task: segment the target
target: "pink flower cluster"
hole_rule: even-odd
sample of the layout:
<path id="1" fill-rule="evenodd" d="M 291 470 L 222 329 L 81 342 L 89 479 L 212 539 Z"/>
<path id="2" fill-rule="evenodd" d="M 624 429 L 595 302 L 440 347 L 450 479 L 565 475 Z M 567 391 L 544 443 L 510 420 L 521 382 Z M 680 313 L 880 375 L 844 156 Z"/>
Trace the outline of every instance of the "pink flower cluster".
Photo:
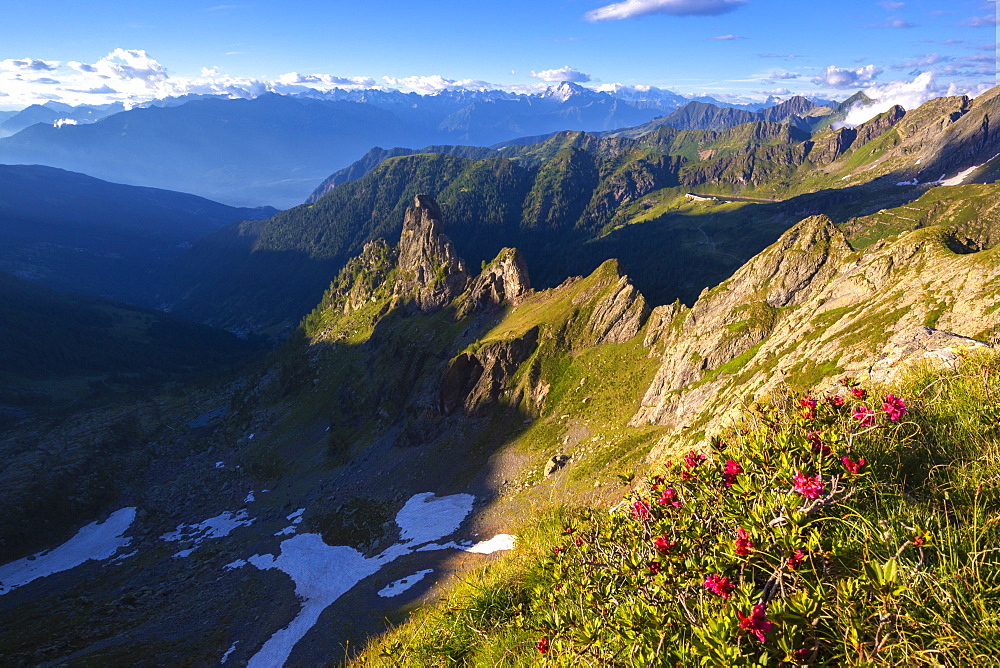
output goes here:
<path id="1" fill-rule="evenodd" d="M 898 422 L 906 412 L 906 407 L 904 401 L 900 398 L 892 394 L 890 394 L 885 397 L 885 401 L 883 404 L 883 409 L 887 414 L 890 421 Z"/>
<path id="2" fill-rule="evenodd" d="M 647 520 L 651 518 L 650 508 L 651 508 L 650 504 L 643 500 L 636 500 L 631 507 L 631 515 L 634 519 L 641 520 Z"/>
<path id="3" fill-rule="evenodd" d="M 676 541 L 669 541 L 665 535 L 661 535 L 654 539 L 653 543 L 658 552 L 665 554 L 671 551 L 676 545 Z"/>
<path id="4" fill-rule="evenodd" d="M 862 405 L 856 409 L 852 416 L 856 420 L 858 421 L 861 427 L 869 427 L 875 425 L 876 413 L 866 406 Z"/>
<path id="5" fill-rule="evenodd" d="M 759 604 L 753 606 L 750 616 L 745 616 L 738 610 L 736 614 L 740 620 L 739 628 L 747 631 L 756 636 L 762 642 L 766 642 L 765 632 L 770 631 L 773 625 L 770 621 L 766 619 L 766 613 L 763 605 Z"/>
<path id="6" fill-rule="evenodd" d="M 802 416 L 806 419 L 813 419 L 815 416 L 815 410 L 818 403 L 815 398 L 808 396 L 804 396 L 799 399 L 799 404 L 803 407 Z"/>
<path id="7" fill-rule="evenodd" d="M 658 500 L 659 505 L 669 505 L 675 508 L 681 508 L 682 502 L 672 487 L 668 487 L 663 492 Z"/>
<path id="8" fill-rule="evenodd" d="M 856 462 L 851 460 L 848 456 L 843 456 L 841 459 L 845 469 L 852 474 L 859 474 L 861 468 L 865 463 L 866 459 L 861 458 Z"/>
<path id="9" fill-rule="evenodd" d="M 744 472 L 743 471 L 741 464 L 731 459 L 728 458 L 723 472 L 723 477 L 724 483 L 727 487 L 731 487 L 736 481 L 736 476 Z"/>
<path id="10" fill-rule="evenodd" d="M 805 476 L 800 470 L 793 478 L 794 491 L 800 494 L 807 499 L 812 500 L 819 498 L 823 491 L 824 486 L 820 476 Z"/>
<path id="11" fill-rule="evenodd" d="M 823 438 L 824 432 L 818 431 L 811 431 L 806 433 L 806 440 L 811 444 L 813 452 L 827 456 L 831 454 L 831 448 L 823 443 Z"/>
<path id="12" fill-rule="evenodd" d="M 735 584 L 731 582 L 728 576 L 721 576 L 717 574 L 709 574 L 704 581 L 704 585 L 707 590 L 719 596 L 724 600 L 728 599 L 732 591 L 736 588 Z"/>
<path id="13" fill-rule="evenodd" d="M 737 531 L 737 538 L 734 544 L 734 551 L 737 556 L 746 556 L 750 554 L 753 548 L 753 545 L 749 537 L 749 535 L 744 528 L 740 527 Z"/>
<path id="14" fill-rule="evenodd" d="M 787 565 L 790 570 L 795 571 L 801 563 L 807 556 L 807 553 L 801 549 L 797 549 L 793 555 L 788 559 Z"/>

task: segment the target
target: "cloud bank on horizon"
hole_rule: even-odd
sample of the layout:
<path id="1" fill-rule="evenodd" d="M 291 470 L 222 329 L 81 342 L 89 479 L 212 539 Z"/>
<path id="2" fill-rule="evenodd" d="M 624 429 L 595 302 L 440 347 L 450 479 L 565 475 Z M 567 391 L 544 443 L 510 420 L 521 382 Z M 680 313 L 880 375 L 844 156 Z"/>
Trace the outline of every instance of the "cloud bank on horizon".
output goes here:
<path id="1" fill-rule="evenodd" d="M 553 84 L 568 82 L 576 84 L 590 83 L 593 90 L 620 94 L 625 90 L 638 95 L 654 95 L 665 90 L 650 85 L 627 85 L 594 81 L 591 75 L 570 66 L 530 72 L 530 76 L 543 83 L 520 85 L 500 85 L 477 79 L 453 79 L 438 75 L 398 77 L 382 76 L 383 85 L 368 76 L 342 76 L 321 73 L 309 74 L 290 72 L 271 80 L 230 76 L 214 68 L 202 68 L 200 76 L 192 78 L 171 76 L 166 68 L 145 51 L 117 48 L 94 63 L 52 61 L 33 58 L 0 60 L 0 99 L 21 100 L 23 104 L 52 100 L 75 104 L 123 103 L 127 107 L 152 100 L 191 94 L 220 95 L 236 98 L 252 98 L 267 93 L 291 94 L 317 91 L 374 89 L 413 92 L 423 95 L 432 95 L 448 91 L 475 91 L 502 90 L 515 93 L 540 93 Z M 876 80 L 885 70 L 873 64 L 850 68 L 828 66 L 810 80 L 821 95 L 840 92 L 842 96 L 861 88 L 876 104 L 853 111 L 848 123 L 858 124 L 898 103 L 908 109 L 940 95 L 977 94 L 988 88 L 988 84 L 966 87 L 940 83 L 933 72 L 915 72 L 913 78 L 882 82 Z M 773 68 L 758 78 L 763 85 L 804 79 L 800 73 Z M 763 96 L 790 96 L 796 93 L 785 86 L 757 91 Z M 912 64 L 935 64 L 941 59 L 925 58 Z"/>

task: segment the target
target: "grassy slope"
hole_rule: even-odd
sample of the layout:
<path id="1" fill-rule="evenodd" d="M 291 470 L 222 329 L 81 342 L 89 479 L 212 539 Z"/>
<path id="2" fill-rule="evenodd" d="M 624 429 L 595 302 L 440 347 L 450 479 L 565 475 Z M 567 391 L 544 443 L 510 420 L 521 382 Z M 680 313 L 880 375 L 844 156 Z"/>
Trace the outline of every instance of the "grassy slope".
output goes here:
<path id="1" fill-rule="evenodd" d="M 908 399 L 910 413 L 904 426 L 869 436 L 861 449 L 868 462 L 867 491 L 851 502 L 850 527 L 830 530 L 842 546 L 835 557 L 845 570 L 827 571 L 828 584 L 853 578 L 864 581 L 862 564 L 897 557 L 902 574 L 888 599 L 858 599 L 855 603 L 833 596 L 821 617 L 848 629 L 851 615 L 891 615 L 892 630 L 880 635 L 869 625 L 856 641 L 845 636 L 843 647 L 823 645 L 825 655 L 809 665 L 942 665 L 970 665 L 990 661 L 1000 628 L 994 611 L 996 582 L 1000 580 L 1000 564 L 993 554 L 1000 518 L 1000 434 L 997 430 L 997 394 L 1000 390 L 1000 358 L 993 355 L 966 360 L 961 368 L 945 372 L 923 369 L 911 374 L 899 387 L 887 388 Z M 534 646 L 539 633 L 541 591 L 551 591 L 551 545 L 562 542 L 562 527 L 580 514 L 556 501 L 521 523 L 517 551 L 471 575 L 437 606 L 416 611 L 407 623 L 372 644 L 357 663 L 361 665 L 446 666 L 528 665 L 540 658 Z M 915 535 L 928 539 L 927 549 L 903 549 Z M 791 417 L 783 419 L 784 429 L 797 430 Z M 846 606 L 862 606 L 848 614 Z M 745 437 L 733 433 L 734 443 Z"/>

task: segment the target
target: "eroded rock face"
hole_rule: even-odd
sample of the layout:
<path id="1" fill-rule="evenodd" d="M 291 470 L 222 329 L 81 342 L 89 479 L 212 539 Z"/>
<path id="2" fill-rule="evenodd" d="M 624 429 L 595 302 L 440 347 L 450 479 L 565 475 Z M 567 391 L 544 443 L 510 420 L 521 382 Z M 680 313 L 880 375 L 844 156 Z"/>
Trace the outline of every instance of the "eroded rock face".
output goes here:
<path id="1" fill-rule="evenodd" d="M 459 308 L 458 314 L 459 318 L 471 312 L 496 308 L 503 304 L 515 305 L 530 292 L 530 281 L 526 264 L 518 249 L 504 248 L 492 262 L 487 265 L 482 273 L 472 280 Z"/>
<path id="2" fill-rule="evenodd" d="M 476 415 L 497 402 L 502 392 L 510 387 L 510 381 L 520 365 L 531 356 L 537 345 L 539 328 L 535 327 L 520 337 L 510 340 L 487 343 L 474 352 L 464 352 L 452 360 L 442 380 L 439 395 L 439 411 L 448 416 L 461 408 L 469 415 Z"/>
<path id="3" fill-rule="evenodd" d="M 426 195 L 416 195 L 413 207 L 408 208 L 405 214 L 403 228 L 398 250 L 398 276 L 394 294 L 413 304 L 416 310 L 427 313 L 438 310 L 450 303 L 465 290 L 469 283 L 469 276 L 464 263 L 458 256 L 450 239 L 442 232 L 440 208 L 434 199 Z"/>
<path id="4" fill-rule="evenodd" d="M 979 349 L 993 348 L 991 344 L 950 332 L 941 331 L 924 326 L 902 331 L 893 336 L 886 345 L 881 355 L 870 368 L 869 375 L 875 382 L 886 383 L 897 380 L 908 367 L 921 363 L 927 363 L 937 367 L 957 365 L 961 353 Z"/>
<path id="5" fill-rule="evenodd" d="M 588 323 L 588 334 L 594 344 L 607 343 L 624 343 L 636 335 L 645 323 L 650 313 L 650 307 L 641 293 L 632 285 L 627 276 L 622 276 L 610 294 L 595 305 Z"/>
<path id="6" fill-rule="evenodd" d="M 675 434 L 686 428 L 697 434 L 715 430 L 740 416 L 744 401 L 792 388 L 796 391 L 836 391 L 838 379 L 849 375 L 867 383 L 891 382 L 913 361 L 952 364 L 964 349 L 978 349 L 1000 329 L 1000 315 L 995 308 L 1000 271 L 990 250 L 979 250 L 979 242 L 957 253 L 949 244 L 957 233 L 991 242 L 989 221 L 956 223 L 920 229 L 881 241 L 855 253 L 840 230 L 823 216 L 803 220 L 717 288 L 704 292 L 692 309 L 659 307 L 653 314 L 643 341 L 663 360 L 631 423 L 670 426 Z"/>

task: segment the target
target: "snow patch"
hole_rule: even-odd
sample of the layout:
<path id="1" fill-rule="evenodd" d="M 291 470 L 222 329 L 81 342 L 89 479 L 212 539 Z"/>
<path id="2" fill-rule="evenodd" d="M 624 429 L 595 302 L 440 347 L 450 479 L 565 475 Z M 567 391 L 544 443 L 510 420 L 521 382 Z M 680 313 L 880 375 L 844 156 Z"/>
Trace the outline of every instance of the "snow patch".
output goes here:
<path id="1" fill-rule="evenodd" d="M 236 648 L 236 646 L 239 642 L 238 640 L 232 644 L 220 659 L 220 664 L 225 664 L 232 653 Z"/>
<path id="2" fill-rule="evenodd" d="M 244 503 L 251 503 L 255 501 L 254 491 L 253 493 L 252 489 L 247 495 L 244 500 Z"/>
<path id="3" fill-rule="evenodd" d="M 447 549 L 456 549 L 472 553 L 485 554 L 490 554 L 494 552 L 513 549 L 516 541 L 516 537 L 508 534 L 499 534 L 488 540 L 476 542 L 466 541 L 458 542 L 452 541 L 445 543 L 428 543 L 416 549 L 417 552 L 423 552 Z"/>
<path id="4" fill-rule="evenodd" d="M 103 523 L 94 522 L 83 527 L 70 539 L 58 547 L 0 566 L 0 596 L 6 593 L 40 578 L 56 573 L 72 569 L 90 560 L 102 560 L 110 558 L 122 547 L 129 546 L 131 539 L 122 536 L 128 530 L 135 518 L 137 508 L 128 507 L 115 512 Z"/>
<path id="5" fill-rule="evenodd" d="M 396 516 L 396 522 L 401 528 L 401 543 L 408 543 L 414 546 L 430 542 L 454 532 L 472 509 L 474 497 L 468 494 L 457 494 L 434 499 L 434 493 L 423 493 L 412 496 Z"/>
<path id="6" fill-rule="evenodd" d="M 323 610 L 363 579 L 377 572 L 387 563 L 415 551 L 416 546 L 434 541 L 453 533 L 471 511 L 474 497 L 465 493 L 436 498 L 432 492 L 412 496 L 396 516 L 396 523 L 401 527 L 401 541 L 373 558 L 367 558 L 357 550 L 346 546 L 330 546 L 324 543 L 320 534 L 301 534 L 282 541 L 278 557 L 268 554 L 251 556 L 247 562 L 260 569 L 277 569 L 289 575 L 295 584 L 295 593 L 303 601 L 299 613 L 289 625 L 273 634 L 247 664 L 248 668 L 267 668 L 284 665 L 296 644 L 315 624 Z M 304 510 L 293 513 L 288 518 L 301 516 Z"/>
<path id="7" fill-rule="evenodd" d="M 221 469 L 225 468 L 225 463 L 221 461 L 215 463 L 214 467 L 217 469 Z"/>
<path id="8" fill-rule="evenodd" d="M 280 530 L 274 534 L 275 536 L 290 535 L 296 533 L 297 529 L 296 525 L 290 525 Z"/>
<path id="9" fill-rule="evenodd" d="M 245 566 L 248 562 L 242 559 L 238 559 L 223 566 L 223 570 L 233 570 Z"/>
<path id="10" fill-rule="evenodd" d="M 236 512 L 225 511 L 219 515 L 205 520 L 197 524 L 180 524 L 175 531 L 162 534 L 161 539 L 165 541 L 190 541 L 194 543 L 192 547 L 181 551 L 172 556 L 180 558 L 187 556 L 205 540 L 225 537 L 237 528 L 255 523 L 255 518 L 250 518 L 246 510 L 242 509 Z"/>
<path id="11" fill-rule="evenodd" d="M 419 582 L 428 574 L 432 573 L 433 569 L 425 569 L 408 576 L 395 581 L 378 591 L 379 596 L 387 598 L 399 595 L 406 591 Z"/>
<path id="12" fill-rule="evenodd" d="M 938 183 L 943 186 L 954 186 L 962 184 L 967 177 L 973 172 L 983 165 L 976 165 L 960 172 L 953 177 L 952 178 L 940 180 Z"/>
<path id="13" fill-rule="evenodd" d="M 508 534 L 499 534 L 488 540 L 484 541 L 480 541 L 467 548 L 460 548 L 468 552 L 482 554 L 491 554 L 498 551 L 510 550 L 514 548 L 516 541 L 516 536 Z"/>

